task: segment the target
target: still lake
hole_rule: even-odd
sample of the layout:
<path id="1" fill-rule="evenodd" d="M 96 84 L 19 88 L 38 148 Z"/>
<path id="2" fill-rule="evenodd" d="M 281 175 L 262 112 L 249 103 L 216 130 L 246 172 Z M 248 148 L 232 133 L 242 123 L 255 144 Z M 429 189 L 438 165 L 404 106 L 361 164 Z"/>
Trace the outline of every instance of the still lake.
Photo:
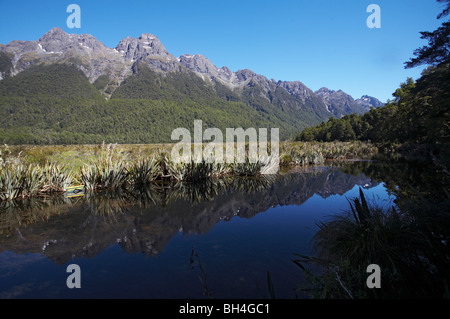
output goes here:
<path id="1" fill-rule="evenodd" d="M 137 194 L 98 193 L 71 198 L 58 197 L 33 199 L 10 203 L 0 203 L 0 298 L 209 298 L 268 298 L 269 294 L 267 276 L 269 272 L 277 298 L 304 298 L 304 294 L 298 289 L 304 286 L 304 273 L 292 260 L 295 254 L 312 255 L 312 238 L 317 230 L 317 223 L 347 212 L 349 208 L 348 199 L 358 197 L 360 186 L 368 200 L 385 206 L 393 205 L 395 197 L 386 187 L 383 180 L 373 180 L 358 169 L 355 174 L 339 167 L 324 166 L 291 171 L 272 178 L 256 179 L 244 178 L 226 182 L 220 181 L 198 186 L 181 185 L 176 188 L 162 187 Z M 81 268 L 81 288 L 68 289 L 66 282 L 69 275 L 66 267 L 75 263 Z"/>

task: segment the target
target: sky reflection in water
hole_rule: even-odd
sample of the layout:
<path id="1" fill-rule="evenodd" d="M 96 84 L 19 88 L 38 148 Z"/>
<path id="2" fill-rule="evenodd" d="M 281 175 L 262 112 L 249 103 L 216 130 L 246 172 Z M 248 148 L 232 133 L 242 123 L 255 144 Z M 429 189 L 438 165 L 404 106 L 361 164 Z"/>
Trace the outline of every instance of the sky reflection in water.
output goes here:
<path id="1" fill-rule="evenodd" d="M 291 261 L 294 253 L 311 254 L 311 239 L 317 229 L 316 222 L 344 213 L 349 207 L 347 198 L 357 197 L 361 185 L 369 202 L 373 199 L 384 205 L 393 205 L 393 197 L 388 195 L 383 183 L 373 182 L 363 175 L 353 176 L 328 168 L 314 172 L 289 174 L 273 181 L 263 190 L 247 192 L 230 188 L 219 190 L 219 195 L 212 200 L 192 204 L 185 199 L 176 199 L 161 207 L 130 201 L 122 202 L 119 210 L 108 216 L 93 213 L 92 203 L 84 202 L 72 205 L 64 213 L 50 217 L 48 222 L 38 222 L 19 228 L 8 237 L 0 237 L 0 298 L 206 298 L 206 292 L 214 298 L 268 298 L 266 275 L 270 272 L 277 298 L 303 297 L 296 289 L 302 284 L 303 272 Z M 81 289 L 70 289 L 66 287 L 67 265 L 77 263 L 81 268 Z M 112 205 L 107 199 L 93 207 L 117 206 L 117 199 L 112 199 Z M 192 249 L 199 257 L 190 264 Z"/>

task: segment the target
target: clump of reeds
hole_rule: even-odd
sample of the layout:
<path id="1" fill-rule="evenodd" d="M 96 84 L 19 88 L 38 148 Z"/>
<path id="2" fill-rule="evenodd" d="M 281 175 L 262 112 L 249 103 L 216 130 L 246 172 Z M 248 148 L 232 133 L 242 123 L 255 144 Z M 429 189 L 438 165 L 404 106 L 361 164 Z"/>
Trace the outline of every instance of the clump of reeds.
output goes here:
<path id="1" fill-rule="evenodd" d="M 313 238 L 315 251 L 318 254 L 314 257 L 307 257 L 302 260 L 294 260 L 295 263 L 305 270 L 304 264 L 310 262 L 319 264 L 326 269 L 320 277 L 313 276 L 314 282 L 318 286 L 320 295 L 329 298 L 368 298 L 397 297 L 406 295 L 417 288 L 414 280 L 419 273 L 425 278 L 430 275 L 429 261 L 425 256 L 424 252 L 431 249 L 429 242 L 423 235 L 415 231 L 413 220 L 394 207 L 385 208 L 368 205 L 361 187 L 359 197 L 349 200 L 350 209 L 348 214 L 336 216 L 330 221 L 318 223 L 319 229 Z M 365 281 L 368 275 L 366 271 L 367 266 L 373 264 L 379 265 L 382 271 L 383 282 L 382 289 L 375 291 L 366 288 Z"/>
<path id="2" fill-rule="evenodd" d="M 12 200 L 17 198 L 30 196 L 38 193 L 41 187 L 41 174 L 39 167 L 33 167 L 32 165 L 14 164 L 3 164 L 0 169 L 0 200 Z"/>
<path id="3" fill-rule="evenodd" d="M 278 173 L 280 166 L 280 160 L 278 155 L 272 155 L 267 158 L 261 161 L 262 166 L 260 172 L 261 174 L 266 175 L 272 175 L 272 176 Z"/>
<path id="4" fill-rule="evenodd" d="M 370 207 L 367 202 L 361 187 L 360 190 L 360 197 L 349 200 L 350 208 L 350 214 L 336 217 L 330 222 L 323 222 L 319 224 L 319 230 L 314 237 L 315 247 L 320 256 L 330 256 L 337 259 L 348 259 L 354 262 L 359 262 L 372 260 L 383 264 L 387 264 L 398 258 L 398 251 L 409 245 L 412 233 L 407 228 L 402 215 L 395 207 L 384 209 L 380 207 Z"/>
<path id="5" fill-rule="evenodd" d="M 47 162 L 40 170 L 42 184 L 39 192 L 47 193 L 60 192 L 64 192 L 67 188 L 67 187 L 71 186 L 75 179 L 74 173 L 69 170 L 66 165 L 59 165 L 55 163 L 49 163 Z"/>
<path id="6" fill-rule="evenodd" d="M 158 176 L 159 167 L 156 159 L 152 158 L 142 158 L 130 165 L 127 173 L 129 177 L 129 182 L 135 186 L 135 187 L 140 188 L 146 187 L 156 180 Z"/>
<path id="7" fill-rule="evenodd" d="M 116 149 L 117 145 L 108 144 L 108 146 L 104 147 L 99 154 L 81 169 L 81 180 L 82 182 L 88 190 L 103 189 L 117 189 L 122 187 L 127 180 L 128 176 L 126 157 L 121 151 Z"/>
<path id="8" fill-rule="evenodd" d="M 164 150 L 163 150 L 156 153 L 155 156 L 156 163 L 157 169 L 156 179 L 159 180 L 167 180 L 180 179 L 179 176 L 179 172 L 177 166 L 171 159 L 168 151 Z"/>
<path id="9" fill-rule="evenodd" d="M 22 198 L 44 193 L 64 192 L 67 187 L 71 185 L 74 180 L 74 175 L 65 166 L 52 163 L 47 163 L 43 166 L 37 165 L 27 165 L 19 163 L 0 164 L 0 200 L 12 200 L 18 198 Z"/>
<path id="10" fill-rule="evenodd" d="M 263 166 L 261 162 L 259 161 L 252 163 L 247 157 L 245 162 L 243 163 L 234 163 L 232 166 L 232 173 L 237 176 L 255 176 L 260 175 L 262 166 Z"/>
<path id="11" fill-rule="evenodd" d="M 177 176 L 180 180 L 190 182 L 197 182 L 202 181 L 209 178 L 213 176 L 213 174 L 215 167 L 214 163 L 208 163 L 203 160 L 200 162 L 196 162 L 192 161 L 188 163 L 184 163 L 178 166 L 177 167 Z"/>

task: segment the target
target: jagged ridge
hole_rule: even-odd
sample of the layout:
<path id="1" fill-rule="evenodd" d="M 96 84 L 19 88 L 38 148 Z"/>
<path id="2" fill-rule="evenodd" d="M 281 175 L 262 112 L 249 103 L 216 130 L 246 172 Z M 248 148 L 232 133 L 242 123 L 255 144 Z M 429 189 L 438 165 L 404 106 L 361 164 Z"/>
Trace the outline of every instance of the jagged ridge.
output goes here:
<path id="1" fill-rule="evenodd" d="M 177 100 L 212 101 L 218 99 L 245 104 L 253 109 L 265 119 L 283 129 L 283 137 L 295 136 L 302 128 L 320 123 L 332 116 L 339 117 L 351 113 L 364 113 L 372 106 L 376 107 L 383 103 L 366 95 L 356 101 L 343 91 L 325 91 L 324 89 L 314 92 L 300 81 L 279 81 L 271 80 L 248 69 L 233 72 L 226 66 L 219 68 L 203 55 L 184 54 L 178 58 L 170 54 L 158 38 L 154 34 L 145 33 L 137 38 L 128 37 L 120 41 L 116 48 L 109 48 L 90 34 L 68 34 L 59 28 L 54 28 L 36 41 L 25 41 L 15 40 L 6 45 L 0 45 L 0 79 L 14 77 L 33 66 L 50 66 L 56 64 L 65 64 L 74 66 L 83 72 L 91 84 L 107 98 L 136 99 L 165 99 L 175 96 Z M 145 69 L 158 74 L 151 76 L 139 76 Z M 136 95 L 136 89 L 130 86 L 130 82 L 139 87 L 144 94 Z M 10 91 L 6 86 L 3 91 Z M 195 80 L 196 75 L 201 81 Z M 67 98 L 72 98 L 68 92 Z M 137 84 L 136 79 L 142 81 Z"/>

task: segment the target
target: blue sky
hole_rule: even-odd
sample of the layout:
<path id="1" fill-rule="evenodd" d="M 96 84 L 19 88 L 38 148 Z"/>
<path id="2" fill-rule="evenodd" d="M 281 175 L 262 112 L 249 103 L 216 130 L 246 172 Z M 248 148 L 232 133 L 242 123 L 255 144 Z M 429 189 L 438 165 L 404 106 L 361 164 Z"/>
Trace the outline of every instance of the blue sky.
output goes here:
<path id="1" fill-rule="evenodd" d="M 314 90 L 324 87 L 335 90 L 341 89 L 356 98 L 366 93 L 385 101 L 390 98 L 397 87 L 409 77 L 418 78 L 423 68 L 404 70 L 403 63 L 413 56 L 413 50 L 427 43 L 420 39 L 419 31 L 433 31 L 443 22 L 435 18 L 442 9 L 441 5 L 432 0 L 263 0 L 224 0 L 118 1 L 66 0 L 40 1 L 10 1 L 0 0 L 0 43 L 5 44 L 13 40 L 36 40 L 53 27 L 60 27 L 68 33 L 90 33 L 109 47 L 114 47 L 126 36 L 138 37 L 143 33 L 151 33 L 157 36 L 169 51 L 176 56 L 187 53 L 204 55 L 219 67 L 226 65 L 233 71 L 248 68 L 271 79 L 293 81 L 298 80 Z M 66 8 L 71 2 L 81 7 L 81 29 L 68 29 L 66 22 L 68 15 Z M 372 3 L 381 6 L 381 29 L 369 29 L 365 23 L 369 15 L 366 11 L 367 6 Z"/>

